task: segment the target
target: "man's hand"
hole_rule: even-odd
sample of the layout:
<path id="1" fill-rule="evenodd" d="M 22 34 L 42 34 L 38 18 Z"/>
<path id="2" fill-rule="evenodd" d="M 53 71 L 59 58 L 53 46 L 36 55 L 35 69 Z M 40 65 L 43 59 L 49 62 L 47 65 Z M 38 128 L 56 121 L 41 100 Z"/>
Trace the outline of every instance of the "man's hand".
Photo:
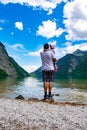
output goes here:
<path id="1" fill-rule="evenodd" d="M 57 62 L 58 61 L 55 57 L 53 60 L 53 62 Z"/>

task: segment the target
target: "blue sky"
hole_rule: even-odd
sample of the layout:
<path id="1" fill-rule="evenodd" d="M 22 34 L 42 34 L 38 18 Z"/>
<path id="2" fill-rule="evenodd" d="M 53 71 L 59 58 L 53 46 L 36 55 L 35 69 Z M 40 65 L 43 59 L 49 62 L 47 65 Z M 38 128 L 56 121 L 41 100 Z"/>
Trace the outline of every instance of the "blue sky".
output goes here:
<path id="1" fill-rule="evenodd" d="M 81 0 L 83 1 L 77 0 L 14 0 L 0 0 L 0 41 L 4 44 L 9 55 L 13 57 L 17 63 L 29 72 L 41 66 L 40 52 L 41 52 L 43 48 L 43 44 L 47 42 L 50 44 L 54 44 L 55 46 L 56 57 L 59 59 L 68 53 L 73 53 L 76 49 L 87 50 L 87 0 Z"/>

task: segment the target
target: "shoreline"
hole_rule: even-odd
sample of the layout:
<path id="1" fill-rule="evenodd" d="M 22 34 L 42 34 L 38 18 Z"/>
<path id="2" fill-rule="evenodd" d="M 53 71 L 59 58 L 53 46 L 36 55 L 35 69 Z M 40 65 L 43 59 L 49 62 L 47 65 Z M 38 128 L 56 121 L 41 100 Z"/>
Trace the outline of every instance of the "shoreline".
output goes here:
<path id="1" fill-rule="evenodd" d="M 70 129 L 77 130 L 87 130 L 87 104 L 82 104 L 66 102 L 63 103 L 59 102 L 38 101 L 36 100 L 31 99 L 31 100 L 12 99 L 7 98 L 0 98 L 0 130 L 65 130 L 72 130 Z"/>

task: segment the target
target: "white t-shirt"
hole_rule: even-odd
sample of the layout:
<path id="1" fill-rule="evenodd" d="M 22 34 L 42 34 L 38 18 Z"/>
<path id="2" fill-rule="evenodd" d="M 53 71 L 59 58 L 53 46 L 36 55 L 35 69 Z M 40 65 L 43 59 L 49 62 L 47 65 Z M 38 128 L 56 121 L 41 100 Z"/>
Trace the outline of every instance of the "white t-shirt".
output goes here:
<path id="1" fill-rule="evenodd" d="M 42 62 L 42 70 L 54 70 L 54 67 L 53 60 L 55 57 L 54 53 L 52 51 L 48 50 L 46 51 L 44 51 L 40 53 Z"/>

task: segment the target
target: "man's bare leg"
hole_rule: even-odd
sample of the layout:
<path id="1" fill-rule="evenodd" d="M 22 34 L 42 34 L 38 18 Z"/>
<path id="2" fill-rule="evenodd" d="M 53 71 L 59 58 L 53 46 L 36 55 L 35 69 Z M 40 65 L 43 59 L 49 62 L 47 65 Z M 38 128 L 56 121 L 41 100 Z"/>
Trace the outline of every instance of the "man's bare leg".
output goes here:
<path id="1" fill-rule="evenodd" d="M 53 82 L 49 82 L 49 96 L 51 96 L 52 88 Z"/>
<path id="2" fill-rule="evenodd" d="M 44 98 L 47 98 L 47 94 L 48 82 L 43 82 L 44 90 Z"/>
<path id="3" fill-rule="evenodd" d="M 54 100 L 52 96 L 52 92 L 51 94 L 52 90 L 52 88 L 53 82 L 49 82 L 49 96 L 48 97 L 50 101 L 54 102 Z"/>

